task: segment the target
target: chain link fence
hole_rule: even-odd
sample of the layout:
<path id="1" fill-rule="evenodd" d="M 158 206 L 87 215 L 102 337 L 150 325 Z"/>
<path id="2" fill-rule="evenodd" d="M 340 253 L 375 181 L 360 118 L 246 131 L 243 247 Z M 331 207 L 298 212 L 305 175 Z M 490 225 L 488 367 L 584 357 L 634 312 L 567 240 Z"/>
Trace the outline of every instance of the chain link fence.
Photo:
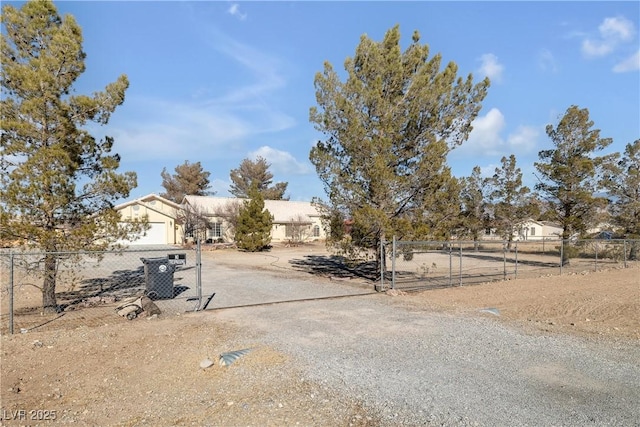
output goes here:
<path id="1" fill-rule="evenodd" d="M 637 263 L 640 256 L 640 240 L 551 240 L 507 242 L 503 241 L 398 241 L 394 238 L 393 242 L 385 243 L 386 268 L 392 271 L 382 275 L 383 287 L 406 290 L 458 286 L 519 278 L 538 277 L 549 275 L 574 274 L 585 272 L 628 267 L 630 263 Z"/>
<path id="2" fill-rule="evenodd" d="M 99 252 L 79 252 L 49 253 L 30 251 L 3 250 L 0 254 L 0 332 L 4 334 L 48 329 L 75 328 L 83 326 L 98 326 L 109 323 L 153 316 L 154 314 L 177 315 L 189 311 L 196 311 L 202 308 L 203 301 L 201 281 L 201 254 L 199 245 L 192 249 L 165 247 Z M 56 258 L 55 281 L 56 305 L 50 310 L 44 310 L 43 287 L 45 279 L 45 260 L 47 256 Z"/>

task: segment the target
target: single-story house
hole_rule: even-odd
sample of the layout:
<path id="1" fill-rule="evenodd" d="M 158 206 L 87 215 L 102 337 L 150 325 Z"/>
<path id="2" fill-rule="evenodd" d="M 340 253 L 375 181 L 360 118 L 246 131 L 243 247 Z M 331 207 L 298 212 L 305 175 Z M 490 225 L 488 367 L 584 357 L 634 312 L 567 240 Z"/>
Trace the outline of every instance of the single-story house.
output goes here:
<path id="1" fill-rule="evenodd" d="M 528 220 L 519 227 L 517 239 L 526 241 L 545 240 L 556 240 L 560 239 L 563 231 L 562 227 L 558 224 L 546 221 L 542 221 Z"/>
<path id="2" fill-rule="evenodd" d="M 310 202 L 279 200 L 265 200 L 265 209 L 269 211 L 273 217 L 273 226 L 271 232 L 272 242 L 285 242 L 289 241 L 300 242 L 322 240 L 326 238 L 325 232 L 321 220 L 321 214 L 314 205 Z M 198 212 L 209 220 L 209 227 L 206 233 L 206 241 L 213 242 L 217 241 L 230 242 L 234 240 L 234 233 L 233 226 L 229 220 L 246 199 L 225 197 L 199 196 L 186 195 L 183 201 L 183 208 Z"/>
<path id="3" fill-rule="evenodd" d="M 562 233 L 562 227 L 558 224 L 546 221 L 538 221 L 530 219 L 520 224 L 514 232 L 513 237 L 513 241 L 530 241 L 553 240 L 559 240 Z M 486 229 L 484 239 L 489 240 L 496 240 L 501 238 L 493 228 Z"/>
<path id="4" fill-rule="evenodd" d="M 150 227 L 139 239 L 125 243 L 137 245 L 171 245 L 183 243 L 183 235 L 180 214 L 183 206 L 155 194 L 150 194 L 121 204 L 114 207 L 120 214 L 123 221 L 138 219 L 142 218 L 146 216 L 149 223 Z"/>

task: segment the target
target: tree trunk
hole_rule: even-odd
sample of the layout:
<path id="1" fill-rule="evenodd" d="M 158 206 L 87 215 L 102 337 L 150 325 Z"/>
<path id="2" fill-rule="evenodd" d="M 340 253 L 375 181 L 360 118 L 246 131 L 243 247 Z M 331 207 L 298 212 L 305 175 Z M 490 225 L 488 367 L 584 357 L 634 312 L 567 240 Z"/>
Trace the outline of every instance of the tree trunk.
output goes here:
<path id="1" fill-rule="evenodd" d="M 571 246 L 569 240 L 562 240 L 562 257 L 561 262 L 563 266 L 571 264 L 570 263 L 570 258 L 569 253 Z"/>
<path id="2" fill-rule="evenodd" d="M 58 310 L 55 290 L 56 286 L 57 266 L 57 257 L 53 254 L 48 253 L 45 255 L 44 270 L 44 279 L 42 291 L 43 300 L 42 301 L 43 311 L 47 313 L 57 312 Z"/>

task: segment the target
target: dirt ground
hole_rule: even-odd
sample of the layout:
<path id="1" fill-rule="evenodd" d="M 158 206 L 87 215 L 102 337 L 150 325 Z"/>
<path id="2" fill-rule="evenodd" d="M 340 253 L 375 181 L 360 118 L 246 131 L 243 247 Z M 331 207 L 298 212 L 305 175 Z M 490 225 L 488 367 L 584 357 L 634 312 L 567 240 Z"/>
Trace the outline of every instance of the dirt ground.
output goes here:
<path id="1" fill-rule="evenodd" d="M 377 416 L 349 397 L 310 381 L 290 364 L 289 356 L 258 343 L 258 337 L 233 325 L 217 322 L 206 312 L 129 321 L 115 317 L 109 308 L 101 319 L 90 324 L 75 324 L 63 329 L 2 336 L 1 344 L 0 425 L 58 425 L 62 424 L 130 426 L 191 425 L 378 425 Z M 408 293 L 388 292 L 388 301 L 412 310 L 443 311 L 465 315 L 487 316 L 512 327 L 533 333 L 577 335 L 606 343 L 612 339 L 640 343 L 640 264 L 629 268 L 560 276 L 550 276 Z M 327 253 L 318 245 L 296 248 L 275 248 L 267 254 L 247 254 L 229 250 L 213 251 L 202 255 L 222 264 L 241 268 L 292 272 L 296 260 L 311 254 L 322 256 Z M 229 366 L 219 366 L 217 357 L 224 351 L 253 349 Z M 206 357 L 216 363 L 205 370 L 199 365 Z"/>
<path id="2" fill-rule="evenodd" d="M 557 276 L 549 276 L 442 289 L 412 294 L 405 297 L 408 304 L 426 309 L 444 310 L 493 316 L 500 321 L 545 332 L 577 335 L 592 338 L 640 340 L 640 269 L 637 265 L 630 268 Z"/>

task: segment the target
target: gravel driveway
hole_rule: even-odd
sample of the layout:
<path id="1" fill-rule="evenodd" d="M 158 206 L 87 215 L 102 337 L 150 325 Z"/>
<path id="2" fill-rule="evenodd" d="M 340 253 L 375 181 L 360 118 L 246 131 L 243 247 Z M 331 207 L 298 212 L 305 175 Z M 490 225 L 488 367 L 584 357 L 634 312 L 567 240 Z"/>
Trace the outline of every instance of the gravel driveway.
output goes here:
<path id="1" fill-rule="evenodd" d="M 397 298 L 371 292 L 371 288 L 350 283 L 328 281 L 289 271 L 254 271 L 250 274 L 221 264 L 211 265 L 203 273 L 203 293 L 217 292 L 209 307 L 212 316 L 260 332 L 263 343 L 293 356 L 294 361 L 313 381 L 359 399 L 388 425 L 582 426 L 587 425 L 640 426 L 640 348 L 632 343 L 597 341 L 568 336 L 531 333 L 504 325 L 488 314 L 462 316 L 407 307 Z M 303 300 L 278 304 L 256 305 L 284 300 Z M 319 300 L 304 299 L 330 297 Z"/>

